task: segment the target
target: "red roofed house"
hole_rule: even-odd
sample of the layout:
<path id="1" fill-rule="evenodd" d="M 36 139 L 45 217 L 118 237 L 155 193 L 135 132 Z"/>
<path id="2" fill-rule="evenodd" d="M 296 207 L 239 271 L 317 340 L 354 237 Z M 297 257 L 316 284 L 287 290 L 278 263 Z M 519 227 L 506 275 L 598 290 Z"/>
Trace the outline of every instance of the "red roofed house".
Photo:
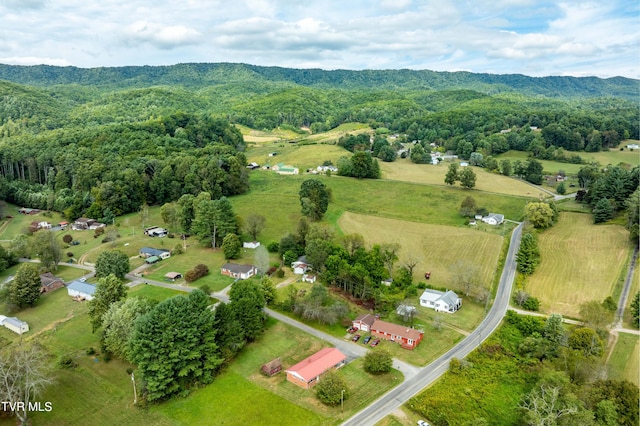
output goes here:
<path id="1" fill-rule="evenodd" d="M 356 329 L 360 330 L 364 332 L 368 332 L 371 331 L 371 327 L 376 320 L 375 316 L 371 314 L 362 314 L 355 318 L 352 322 L 352 327 Z"/>
<path id="2" fill-rule="evenodd" d="M 422 339 L 424 333 L 412 328 L 379 320 L 376 320 L 371 327 L 371 332 L 373 336 L 383 339 L 393 341 L 400 344 L 403 348 L 413 350 Z"/>
<path id="3" fill-rule="evenodd" d="M 345 364 L 346 356 L 336 348 L 325 348 L 298 363 L 286 370 L 287 376 L 287 380 L 305 389 L 313 387 L 319 380 L 322 374 L 331 369 L 335 369 L 339 368 Z"/>

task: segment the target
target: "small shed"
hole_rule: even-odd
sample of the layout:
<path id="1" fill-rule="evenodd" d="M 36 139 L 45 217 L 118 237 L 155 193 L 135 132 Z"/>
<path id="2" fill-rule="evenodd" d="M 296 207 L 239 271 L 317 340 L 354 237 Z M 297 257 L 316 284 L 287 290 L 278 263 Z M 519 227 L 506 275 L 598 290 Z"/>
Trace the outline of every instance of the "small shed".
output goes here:
<path id="1" fill-rule="evenodd" d="M 261 373 L 265 375 L 270 377 L 278 373 L 282 370 L 282 366 L 281 362 L 279 358 L 275 359 L 262 365 L 261 368 Z"/>
<path id="2" fill-rule="evenodd" d="M 147 258 L 146 257 L 145 263 L 149 264 L 153 264 L 158 262 L 161 260 L 160 257 L 156 256 L 151 256 Z"/>
<path id="3" fill-rule="evenodd" d="M 165 274 L 165 278 L 166 278 L 171 281 L 174 281 L 183 277 L 183 276 L 181 273 L 177 272 L 167 272 L 169 273 Z"/>

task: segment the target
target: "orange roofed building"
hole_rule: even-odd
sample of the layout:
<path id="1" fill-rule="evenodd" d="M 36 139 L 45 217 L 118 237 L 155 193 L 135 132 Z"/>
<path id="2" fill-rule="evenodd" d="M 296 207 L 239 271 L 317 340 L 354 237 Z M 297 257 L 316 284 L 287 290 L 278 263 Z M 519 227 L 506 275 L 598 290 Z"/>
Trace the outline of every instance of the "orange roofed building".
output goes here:
<path id="1" fill-rule="evenodd" d="M 413 350 L 421 341 L 424 333 L 415 329 L 400 325 L 391 323 L 376 319 L 374 323 L 372 324 L 370 329 L 373 336 L 383 339 L 395 342 L 400 344 L 402 348 Z"/>
<path id="2" fill-rule="evenodd" d="M 325 348 L 298 363 L 286 370 L 287 380 L 305 389 L 311 388 L 319 381 L 322 374 L 331 369 L 337 369 L 344 365 L 346 360 L 346 356 L 336 348 Z"/>

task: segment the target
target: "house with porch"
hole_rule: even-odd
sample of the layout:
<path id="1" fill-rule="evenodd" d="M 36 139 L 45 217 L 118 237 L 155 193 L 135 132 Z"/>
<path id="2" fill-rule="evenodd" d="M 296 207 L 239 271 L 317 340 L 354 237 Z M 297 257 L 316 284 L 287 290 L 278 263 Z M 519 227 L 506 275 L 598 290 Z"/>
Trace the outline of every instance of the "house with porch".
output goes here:
<path id="1" fill-rule="evenodd" d="M 172 256 L 170 250 L 163 249 L 159 249 L 148 247 L 142 247 L 139 251 L 139 256 L 142 258 L 149 258 L 155 256 L 161 259 L 166 259 Z"/>
<path id="2" fill-rule="evenodd" d="M 307 262 L 306 256 L 300 256 L 297 261 L 293 262 L 291 265 L 291 270 L 292 268 L 294 274 L 298 275 L 302 275 L 306 273 L 307 271 L 311 269 L 311 265 Z"/>
<path id="3" fill-rule="evenodd" d="M 341 351 L 336 348 L 325 348 L 303 360 L 286 370 L 287 380 L 305 389 L 309 389 L 315 385 L 320 381 L 322 374 L 330 370 L 342 367 L 346 362 L 347 357 Z"/>
<path id="4" fill-rule="evenodd" d="M 423 337 L 423 332 L 415 329 L 377 319 L 371 326 L 371 333 L 374 337 L 398 343 L 402 348 L 412 350 L 419 344 Z"/>
<path id="5" fill-rule="evenodd" d="M 68 295 L 72 297 L 77 301 L 88 300 L 92 300 L 94 296 L 96 290 L 96 286 L 77 280 L 73 280 L 67 287 Z"/>
<path id="6" fill-rule="evenodd" d="M 481 221 L 490 225 L 499 225 L 503 223 L 504 221 L 504 215 L 495 213 L 488 213 L 490 214 L 482 218 Z"/>
<path id="7" fill-rule="evenodd" d="M 450 290 L 444 292 L 431 289 L 426 289 L 420 297 L 420 304 L 421 306 L 433 309 L 437 312 L 455 313 L 462 306 L 462 299 L 454 292 Z"/>

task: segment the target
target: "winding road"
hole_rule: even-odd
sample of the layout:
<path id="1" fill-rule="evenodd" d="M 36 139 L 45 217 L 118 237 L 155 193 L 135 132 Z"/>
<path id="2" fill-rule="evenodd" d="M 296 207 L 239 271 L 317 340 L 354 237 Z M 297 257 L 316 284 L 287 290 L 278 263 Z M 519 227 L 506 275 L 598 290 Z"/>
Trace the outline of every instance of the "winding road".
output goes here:
<path id="1" fill-rule="evenodd" d="M 509 249 L 501 276 L 494 303 L 486 317 L 472 333 L 453 348 L 430 364 L 420 369 L 416 375 L 406 380 L 342 424 L 352 426 L 374 425 L 423 389 L 430 385 L 448 370 L 449 363 L 452 358 L 463 358 L 476 348 L 490 335 L 496 330 L 505 315 L 509 305 L 511 290 L 516 275 L 516 266 L 515 257 L 519 247 L 523 224 L 519 224 L 514 230 L 511 237 Z"/>

